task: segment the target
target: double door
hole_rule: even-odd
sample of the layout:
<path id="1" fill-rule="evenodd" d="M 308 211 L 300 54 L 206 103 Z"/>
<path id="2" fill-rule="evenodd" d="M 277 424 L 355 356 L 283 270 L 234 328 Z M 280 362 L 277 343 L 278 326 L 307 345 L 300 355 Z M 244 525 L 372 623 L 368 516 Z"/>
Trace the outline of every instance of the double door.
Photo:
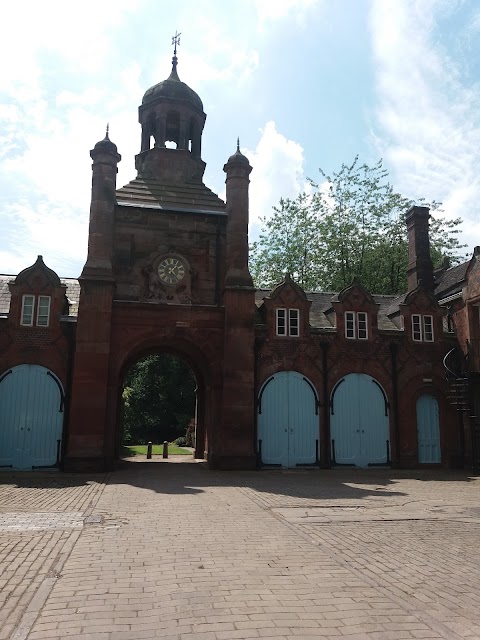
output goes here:
<path id="1" fill-rule="evenodd" d="M 258 438 L 258 449 L 261 454 L 261 463 L 269 465 L 279 465 L 286 468 L 315 463 L 319 454 L 319 425 L 318 402 L 316 391 L 310 381 L 301 374 L 291 371 L 284 371 L 276 374 L 266 381 L 259 395 L 257 428 Z"/>
<path id="2" fill-rule="evenodd" d="M 3 373 L 0 379 L 0 467 L 9 467 L 22 470 L 55 465 L 58 461 L 63 425 L 63 390 L 60 383 L 54 374 L 44 367 L 36 365 L 25 364 L 14 367 Z"/>
<path id="3" fill-rule="evenodd" d="M 331 427 L 331 451 L 332 461 L 338 464 L 346 464 L 362 467 L 378 464 L 383 464 L 389 462 L 389 429 L 388 406 L 386 395 L 377 381 L 367 374 L 349 374 L 338 382 L 332 394 L 330 423 Z"/>

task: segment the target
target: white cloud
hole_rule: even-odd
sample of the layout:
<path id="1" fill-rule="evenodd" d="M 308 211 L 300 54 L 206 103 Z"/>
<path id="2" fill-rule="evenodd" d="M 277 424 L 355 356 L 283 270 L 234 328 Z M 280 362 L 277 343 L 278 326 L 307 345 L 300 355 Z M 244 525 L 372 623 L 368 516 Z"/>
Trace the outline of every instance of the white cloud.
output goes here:
<path id="1" fill-rule="evenodd" d="M 319 4 L 318 0 L 254 0 L 254 3 L 258 18 L 261 24 L 267 21 L 282 19 L 288 17 L 294 14 L 298 21 L 303 21 L 308 10 L 313 7 Z"/>
<path id="2" fill-rule="evenodd" d="M 480 199 L 480 138 L 479 97 L 475 87 L 464 77 L 459 63 L 455 64 L 442 45 L 439 37 L 437 19 L 448 17 L 448 12 L 457 8 L 438 0 L 413 1 L 373 0 L 370 20 L 373 51 L 376 70 L 376 85 L 378 104 L 374 129 L 374 137 L 381 153 L 391 168 L 395 187 L 409 197 L 443 201 L 446 216 L 452 218 L 460 216 L 464 219 L 465 241 L 472 245 L 473 232 L 478 232 L 478 203 Z"/>
<path id="3" fill-rule="evenodd" d="M 278 204 L 280 198 L 295 198 L 304 187 L 304 158 L 302 146 L 296 142 L 288 139 L 276 130 L 275 122 L 269 121 L 261 131 L 261 136 L 255 150 L 251 151 L 247 149 L 241 151 L 248 157 L 253 169 L 250 178 L 250 223 L 253 237 L 258 233 L 260 218 L 267 217 L 272 214 L 272 207 Z"/>

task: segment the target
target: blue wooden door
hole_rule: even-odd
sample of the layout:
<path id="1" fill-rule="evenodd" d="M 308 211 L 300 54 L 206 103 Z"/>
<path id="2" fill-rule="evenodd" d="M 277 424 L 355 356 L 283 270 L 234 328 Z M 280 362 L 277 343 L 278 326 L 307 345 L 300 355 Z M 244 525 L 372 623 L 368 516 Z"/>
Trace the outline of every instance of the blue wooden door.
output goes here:
<path id="1" fill-rule="evenodd" d="M 418 443 L 418 459 L 419 463 L 441 463 L 441 458 L 440 436 L 439 419 L 439 411 L 437 399 L 428 393 L 419 397 L 416 404 Z"/>
<path id="2" fill-rule="evenodd" d="M 290 371 L 277 373 L 267 380 L 260 391 L 258 405 L 258 446 L 261 453 L 263 464 L 273 464 L 288 468 L 303 464 L 315 464 L 317 457 L 319 434 L 319 421 L 317 396 L 313 385 L 302 375 L 296 372 Z"/>
<path id="3" fill-rule="evenodd" d="M 52 466 L 57 462 L 58 444 L 62 437 L 63 417 L 63 390 L 59 381 L 49 370 L 41 366 L 24 364 L 14 367 L 3 374 L 0 380 L 0 466 L 23 470 L 35 467 Z"/>
<path id="4" fill-rule="evenodd" d="M 349 374 L 339 381 L 333 391 L 331 399 L 331 422 L 332 460 L 339 464 L 349 464 L 364 468 L 370 464 L 382 464 L 388 462 L 389 454 L 389 429 L 388 406 L 386 396 L 382 388 L 371 376 L 364 374 Z"/>

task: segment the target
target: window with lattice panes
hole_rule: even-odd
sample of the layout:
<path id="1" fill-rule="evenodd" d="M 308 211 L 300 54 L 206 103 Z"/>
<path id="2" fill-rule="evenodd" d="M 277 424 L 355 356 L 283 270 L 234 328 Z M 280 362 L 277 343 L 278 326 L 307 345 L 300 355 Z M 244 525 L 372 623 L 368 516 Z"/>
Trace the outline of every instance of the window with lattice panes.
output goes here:
<path id="1" fill-rule="evenodd" d="M 300 333 L 300 311 L 296 308 L 276 308 L 276 334 L 279 336 L 299 337 Z"/>
<path id="2" fill-rule="evenodd" d="M 433 316 L 429 315 L 412 314 L 411 318 L 412 328 L 412 339 L 417 342 L 434 342 Z"/>
<path id="3" fill-rule="evenodd" d="M 349 339 L 357 339 L 364 340 L 368 339 L 368 316 L 366 312 L 361 312 L 347 311 L 345 314 L 345 336 Z"/>

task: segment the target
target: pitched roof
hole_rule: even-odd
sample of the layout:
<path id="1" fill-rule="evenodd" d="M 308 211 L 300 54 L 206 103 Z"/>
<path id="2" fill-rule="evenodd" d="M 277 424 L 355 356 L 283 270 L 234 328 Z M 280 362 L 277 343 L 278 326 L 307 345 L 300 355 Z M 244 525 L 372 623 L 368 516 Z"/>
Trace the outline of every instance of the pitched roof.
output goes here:
<path id="1" fill-rule="evenodd" d="M 438 278 L 437 277 L 435 292 L 437 299 L 445 298 L 461 291 L 465 280 L 466 272 L 471 260 L 469 260 L 444 271 Z"/>
<path id="2" fill-rule="evenodd" d="M 220 198 L 201 182 L 176 184 L 167 184 L 158 179 L 150 179 L 136 178 L 123 187 L 117 190 L 117 204 L 125 206 L 137 206 L 155 209 L 182 211 L 217 214 L 225 214 L 225 204 Z"/>

